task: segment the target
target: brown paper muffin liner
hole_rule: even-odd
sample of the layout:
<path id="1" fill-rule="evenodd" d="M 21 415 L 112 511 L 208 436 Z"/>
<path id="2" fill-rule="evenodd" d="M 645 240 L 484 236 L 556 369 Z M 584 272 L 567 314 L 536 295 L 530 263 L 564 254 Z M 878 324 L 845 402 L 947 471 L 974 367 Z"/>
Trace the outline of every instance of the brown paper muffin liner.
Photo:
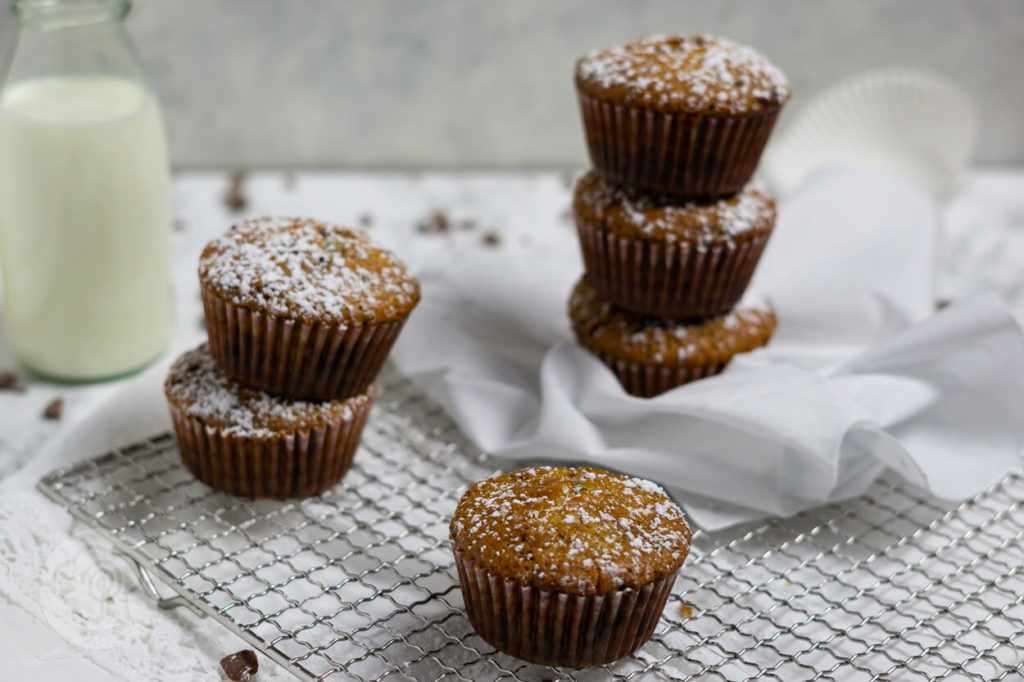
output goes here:
<path id="1" fill-rule="evenodd" d="M 201 421 L 186 414 L 182 408 L 170 402 L 170 409 L 183 463 L 197 478 L 211 487 L 234 495 L 253 498 L 284 499 L 309 496 L 323 491 L 337 483 L 349 469 L 373 403 L 372 398 L 365 405 L 352 407 L 350 418 L 321 428 L 266 437 L 233 434 L 224 430 L 204 425 Z"/>
<path id="2" fill-rule="evenodd" d="M 667 114 L 605 101 L 578 91 L 583 124 L 592 163 L 606 180 L 638 191 L 687 199 L 706 200 L 739 192 L 753 174 L 776 121 L 779 110 L 753 115 Z"/>
<path id="3" fill-rule="evenodd" d="M 588 281 L 603 298 L 617 307 L 636 313 L 681 319 L 693 319 L 719 315 L 730 311 L 746 290 L 770 236 L 770 232 L 738 241 L 702 246 L 693 243 L 643 240 L 614 234 L 600 226 L 588 223 L 576 218 L 577 228 Z"/>
<path id="4" fill-rule="evenodd" d="M 229 377 L 247 386 L 280 396 L 304 400 L 337 400 L 362 394 L 378 375 L 404 324 L 404 320 L 379 324 L 346 327 L 318 322 L 306 323 L 233 304 L 204 289 L 202 294 L 211 352 L 218 364 Z"/>
<path id="5" fill-rule="evenodd" d="M 615 373 L 626 392 L 633 396 L 645 398 L 653 397 L 684 384 L 721 373 L 728 363 L 717 363 L 700 366 L 675 366 L 647 364 L 623 360 L 601 353 L 594 354 Z"/>
<path id="6" fill-rule="evenodd" d="M 659 620 L 676 579 L 676 573 L 637 589 L 625 588 L 608 594 L 583 596 L 525 586 L 515 580 L 497 575 L 480 566 L 453 543 L 452 547 L 468 618 L 480 636 L 494 647 L 510 655 L 536 664 L 582 668 L 608 663 L 630 655 L 649 640 Z"/>

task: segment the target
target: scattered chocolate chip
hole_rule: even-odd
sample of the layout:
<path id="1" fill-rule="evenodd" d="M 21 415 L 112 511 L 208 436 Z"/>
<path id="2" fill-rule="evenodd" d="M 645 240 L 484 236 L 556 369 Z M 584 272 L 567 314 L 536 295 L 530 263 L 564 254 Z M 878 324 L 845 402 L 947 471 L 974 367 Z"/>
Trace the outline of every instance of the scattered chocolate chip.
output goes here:
<path id="1" fill-rule="evenodd" d="M 283 184 L 286 191 L 293 191 L 295 188 L 297 183 L 297 179 L 296 175 L 294 171 L 287 171 L 283 173 L 282 178 Z"/>
<path id="2" fill-rule="evenodd" d="M 947 307 L 952 303 L 952 299 L 946 298 L 941 298 L 936 300 L 935 304 L 936 308 L 940 310 Z"/>
<path id="3" fill-rule="evenodd" d="M 226 676 L 233 682 L 250 682 L 258 672 L 258 660 L 255 651 L 247 649 L 226 656 L 220 660 L 220 664 Z"/>
<path id="4" fill-rule="evenodd" d="M 248 200 L 245 194 L 245 189 L 246 173 L 240 169 L 231 174 L 229 187 L 224 197 L 224 205 L 229 211 L 236 212 L 244 211 L 248 205 Z"/>
<path id="5" fill-rule="evenodd" d="M 23 392 L 27 389 L 21 382 L 16 373 L 12 371 L 0 371 L 0 390 L 7 390 L 17 392 Z"/>
<path id="6" fill-rule="evenodd" d="M 425 219 L 417 224 L 417 230 L 422 233 L 441 233 L 448 232 L 451 226 L 450 221 L 446 213 L 440 210 L 435 210 Z"/>
<path id="7" fill-rule="evenodd" d="M 487 246 L 496 247 L 501 244 L 501 238 L 500 234 L 494 231 L 488 231 L 483 235 L 482 240 L 483 244 Z"/>
<path id="8" fill-rule="evenodd" d="M 372 226 L 374 219 L 373 215 L 369 213 L 364 213 L 359 216 L 358 221 L 360 226 L 366 228 Z"/>
<path id="9" fill-rule="evenodd" d="M 64 403 L 63 399 L 58 397 L 49 403 L 46 407 L 42 415 L 46 420 L 59 420 L 62 416 Z"/>

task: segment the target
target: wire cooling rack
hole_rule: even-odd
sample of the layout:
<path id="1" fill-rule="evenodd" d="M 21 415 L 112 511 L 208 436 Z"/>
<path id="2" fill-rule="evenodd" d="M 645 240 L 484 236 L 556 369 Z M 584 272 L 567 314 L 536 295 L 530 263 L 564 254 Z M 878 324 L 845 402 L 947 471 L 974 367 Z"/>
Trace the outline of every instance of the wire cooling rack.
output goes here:
<path id="1" fill-rule="evenodd" d="M 695 533 L 692 550 L 654 637 L 635 657 L 599 668 L 577 671 L 529 665 L 499 653 L 476 636 L 466 618 L 447 541 L 448 519 L 467 484 L 497 471 L 495 462 L 473 452 L 447 417 L 406 380 L 389 373 L 352 469 L 338 486 L 320 496 L 294 502 L 249 501 L 217 493 L 197 481 L 180 465 L 173 437 L 165 435 L 126 447 L 44 477 L 40 489 L 109 539 L 136 564 L 145 589 L 157 598 L 153 577 L 178 593 L 160 606 L 185 605 L 220 622 L 301 679 L 414 680 L 746 680 L 999 680 L 1024 678 L 1024 508 L 1024 478 L 1017 472 L 972 501 L 955 506 L 931 499 L 893 480 L 880 481 L 864 498 L 797 516 L 718 533 Z"/>

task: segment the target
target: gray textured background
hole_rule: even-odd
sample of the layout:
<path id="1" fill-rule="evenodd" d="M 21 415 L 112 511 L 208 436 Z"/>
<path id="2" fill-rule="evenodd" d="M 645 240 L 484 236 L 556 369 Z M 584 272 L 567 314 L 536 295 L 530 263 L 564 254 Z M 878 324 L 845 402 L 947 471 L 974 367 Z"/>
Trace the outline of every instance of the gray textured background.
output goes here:
<path id="1" fill-rule="evenodd" d="M 177 166 L 532 166 L 580 164 L 585 160 L 570 77 L 575 56 L 587 50 L 651 32 L 705 30 L 758 46 L 788 73 L 796 91 L 790 113 L 809 95 L 837 79 L 876 66 L 909 65 L 938 70 L 973 91 L 982 117 L 977 160 L 992 162 L 1024 162 L 1024 0 L 518 0 L 498 3 L 479 0 L 163 0 L 137 0 L 128 26 L 163 99 L 172 140 L 172 157 Z M 8 45 L 14 20 L 7 14 L 0 22 L 0 47 Z"/>

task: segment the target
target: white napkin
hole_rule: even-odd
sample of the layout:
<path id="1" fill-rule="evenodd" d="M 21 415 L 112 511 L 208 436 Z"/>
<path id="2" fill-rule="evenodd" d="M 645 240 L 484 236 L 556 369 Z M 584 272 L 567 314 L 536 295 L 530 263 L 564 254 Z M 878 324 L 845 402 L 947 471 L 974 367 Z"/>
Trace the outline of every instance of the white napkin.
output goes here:
<path id="1" fill-rule="evenodd" d="M 651 478 L 671 487 L 696 522 L 709 530 L 768 515 L 789 515 L 809 507 L 861 494 L 888 467 L 942 498 L 964 498 L 982 491 L 1016 464 L 1024 443 L 1024 339 L 1013 317 L 994 296 L 977 295 L 934 314 L 938 219 L 935 206 L 914 187 L 869 171 L 843 169 L 820 175 L 780 206 L 780 219 L 751 289 L 773 300 L 781 323 L 769 347 L 735 359 L 725 373 L 646 400 L 626 395 L 609 369 L 571 341 L 565 309 L 568 292 L 580 273 L 579 258 L 567 247 L 528 260 L 493 255 L 461 263 L 442 280 L 426 283 L 424 299 L 402 336 L 392 358 L 440 401 L 476 445 L 500 458 L 586 462 Z"/>

